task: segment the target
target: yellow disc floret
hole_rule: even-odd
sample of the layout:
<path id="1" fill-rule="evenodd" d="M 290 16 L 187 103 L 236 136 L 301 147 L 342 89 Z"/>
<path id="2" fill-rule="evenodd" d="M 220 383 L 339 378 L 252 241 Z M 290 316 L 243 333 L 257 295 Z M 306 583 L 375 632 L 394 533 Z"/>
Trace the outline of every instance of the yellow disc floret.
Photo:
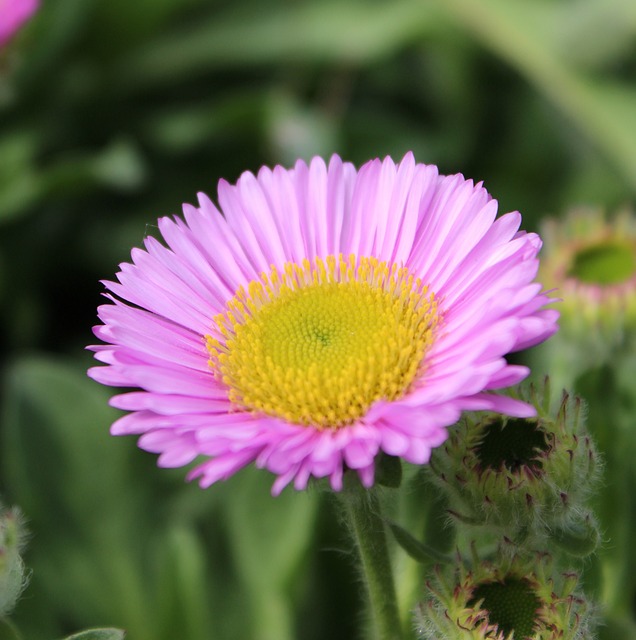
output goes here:
<path id="1" fill-rule="evenodd" d="M 215 326 L 207 340 L 211 366 L 229 390 L 230 400 L 240 409 L 280 417 L 292 423 L 323 428 L 336 428 L 358 421 L 377 400 L 394 400 L 405 394 L 424 367 L 424 356 L 432 343 L 439 318 L 435 296 L 406 269 L 371 258 L 339 255 L 296 264 L 287 262 L 282 272 L 273 267 L 269 273 L 241 288 L 227 306 L 226 312 L 215 317 Z"/>

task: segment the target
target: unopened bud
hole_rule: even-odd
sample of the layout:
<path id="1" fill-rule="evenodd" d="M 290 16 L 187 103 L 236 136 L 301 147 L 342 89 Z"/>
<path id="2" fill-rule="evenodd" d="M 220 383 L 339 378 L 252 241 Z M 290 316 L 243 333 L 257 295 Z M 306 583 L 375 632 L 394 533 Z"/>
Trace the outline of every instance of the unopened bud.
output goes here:
<path id="1" fill-rule="evenodd" d="M 540 390 L 533 386 L 512 392 L 536 408 L 538 417 L 527 419 L 512 418 L 491 414 L 476 416 L 469 414 L 453 429 L 447 442 L 433 453 L 429 472 L 435 482 L 448 496 L 450 517 L 466 525 L 476 525 L 491 531 L 499 538 L 506 537 L 517 545 L 529 541 L 539 545 L 553 531 L 561 532 L 564 539 L 570 537 L 577 540 L 576 555 L 592 552 L 599 538 L 595 521 L 584 508 L 598 477 L 598 458 L 589 435 L 585 432 L 581 399 L 564 394 L 556 415 L 550 413 L 547 381 Z"/>
<path id="2" fill-rule="evenodd" d="M 432 640 L 508 640 L 514 638 L 525 638 L 533 640 L 591 640 L 591 607 L 576 589 L 578 579 L 575 573 L 554 573 L 552 560 L 547 554 L 538 554 L 534 557 L 522 559 L 514 555 L 499 554 L 496 563 L 482 561 L 474 555 L 471 567 L 459 558 L 456 565 L 437 569 L 426 585 L 427 597 L 417 608 L 415 614 L 416 629 L 421 639 Z"/>

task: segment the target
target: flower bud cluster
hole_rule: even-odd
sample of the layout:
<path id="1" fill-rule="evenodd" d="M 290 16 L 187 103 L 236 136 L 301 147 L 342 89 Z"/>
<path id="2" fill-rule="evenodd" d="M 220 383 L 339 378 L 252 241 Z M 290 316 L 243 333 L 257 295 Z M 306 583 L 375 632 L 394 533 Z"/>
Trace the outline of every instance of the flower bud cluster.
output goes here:
<path id="1" fill-rule="evenodd" d="M 600 475 L 599 457 L 585 428 L 584 407 L 581 400 L 564 392 L 557 409 L 552 411 L 548 379 L 543 384 L 524 386 L 510 392 L 514 399 L 532 404 L 537 416 L 527 419 L 511 418 L 493 414 L 466 417 L 454 427 L 446 443 L 434 452 L 428 469 L 429 479 L 446 494 L 450 519 L 457 529 L 459 547 L 471 540 L 471 557 L 462 557 L 458 549 L 456 560 L 436 566 L 426 585 L 426 595 L 415 611 L 415 625 L 420 638 L 429 640 L 592 640 L 594 621 L 591 607 L 578 587 L 578 575 L 569 569 L 574 557 L 586 557 L 596 549 L 600 538 L 597 521 L 587 503 Z"/>
<path id="2" fill-rule="evenodd" d="M 577 555 L 586 555 L 594 549 L 599 538 L 595 519 L 586 504 L 599 476 L 599 457 L 590 436 L 585 431 L 583 401 L 564 392 L 556 415 L 550 412 L 549 386 L 546 382 L 541 390 L 533 386 L 517 392 L 518 397 L 531 403 L 537 409 L 537 416 L 529 419 L 511 418 L 493 414 L 483 416 L 467 416 L 455 427 L 445 445 L 437 449 L 432 456 L 430 470 L 433 481 L 448 497 L 450 515 L 456 522 L 481 527 L 499 538 L 504 537 L 515 543 L 540 548 L 547 536 L 559 539 Z"/>

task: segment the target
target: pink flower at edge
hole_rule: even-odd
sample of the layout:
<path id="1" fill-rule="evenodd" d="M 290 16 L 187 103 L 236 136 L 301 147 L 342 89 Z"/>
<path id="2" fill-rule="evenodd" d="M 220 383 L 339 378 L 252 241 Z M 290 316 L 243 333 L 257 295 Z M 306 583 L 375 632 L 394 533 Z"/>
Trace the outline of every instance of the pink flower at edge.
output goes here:
<path id="1" fill-rule="evenodd" d="M 144 249 L 133 249 L 131 263 L 121 263 L 116 282 L 106 282 L 108 304 L 100 306 L 95 334 L 104 344 L 91 347 L 102 366 L 91 368 L 88 375 L 105 385 L 137 389 L 112 398 L 113 406 L 128 412 L 111 427 L 114 435 L 138 434 L 140 448 L 159 454 L 159 466 L 176 467 L 198 462 L 188 476 L 206 487 L 251 463 L 275 473 L 274 494 L 292 481 L 297 490 L 305 488 L 310 478 L 328 477 L 334 490 L 340 490 L 345 469 L 355 470 L 366 487 L 374 483 L 375 458 L 381 451 L 416 464 L 427 464 L 432 449 L 446 440 L 447 428 L 466 410 L 490 410 L 520 417 L 534 415 L 529 405 L 491 392 L 517 383 L 528 375 L 528 368 L 507 363 L 504 355 L 540 343 L 556 331 L 558 312 L 544 307 L 551 302 L 534 280 L 538 268 L 539 236 L 519 230 L 521 216 L 516 211 L 497 218 L 497 204 L 483 187 L 459 175 L 441 176 L 435 166 L 416 163 L 410 152 L 397 166 L 390 158 L 372 160 L 359 169 L 333 155 L 328 165 L 319 157 L 290 169 L 263 167 L 256 176 L 246 171 L 233 186 L 222 180 L 218 188 L 219 209 L 205 194 L 199 194 L 199 206 L 183 205 L 184 217 L 161 218 L 158 224 L 166 245 L 148 236 Z M 415 373 L 401 393 L 375 396 L 353 418 L 326 425 L 323 417 L 348 411 L 342 404 L 317 411 L 335 391 L 331 375 L 358 399 L 357 378 L 339 373 L 340 360 L 349 358 L 347 341 L 365 329 L 367 308 L 340 318 L 337 304 L 323 313 L 309 306 L 295 318 L 286 338 L 269 345 L 261 362 L 250 337 L 273 305 L 259 302 L 258 291 L 280 305 L 277 320 L 292 317 L 289 290 L 327 287 L 317 274 L 329 256 L 346 256 L 331 274 L 334 288 L 350 286 L 343 274 L 347 259 L 373 260 L 420 285 L 395 308 L 411 307 L 396 323 L 397 336 L 407 317 L 419 312 L 425 345 Z M 399 348 L 394 369 L 383 369 L 367 384 L 366 372 L 379 368 L 373 359 L 391 357 L 393 338 L 381 321 L 369 338 L 359 379 L 373 390 L 388 376 L 388 387 L 407 365 L 408 341 Z M 281 370 L 270 356 L 298 359 L 295 346 L 331 349 L 331 336 L 321 335 L 335 314 L 340 348 L 317 379 L 311 358 L 306 369 Z M 278 384 L 285 392 L 258 405 L 246 399 L 255 388 L 277 389 Z M 395 283 L 361 275 L 362 286 L 374 290 L 382 299 Z M 304 415 L 306 404 L 322 421 L 285 419 L 289 411 Z M 305 284 L 276 284 L 287 266 Z M 229 355 L 248 364 L 237 373 L 224 367 Z M 235 381 L 260 375 L 247 391 Z M 236 302 L 240 290 L 256 296 L 244 304 Z M 223 331 L 218 317 L 235 326 Z M 245 338 L 247 347 L 236 346 Z"/>
<path id="2" fill-rule="evenodd" d="M 39 0 L 0 0 L 0 48 L 7 44 L 20 28 L 29 20 L 39 7 Z"/>

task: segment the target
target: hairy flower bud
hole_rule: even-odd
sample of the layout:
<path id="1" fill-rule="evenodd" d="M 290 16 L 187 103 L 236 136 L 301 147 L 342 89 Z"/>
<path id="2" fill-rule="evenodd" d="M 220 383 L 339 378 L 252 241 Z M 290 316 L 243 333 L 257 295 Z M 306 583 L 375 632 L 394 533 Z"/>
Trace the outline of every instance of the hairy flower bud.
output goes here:
<path id="1" fill-rule="evenodd" d="M 473 559 L 469 566 L 459 556 L 455 566 L 435 569 L 434 576 L 426 582 L 428 596 L 415 610 L 415 624 L 419 637 L 428 640 L 511 640 L 515 639 L 534 640 L 591 640 L 591 607 L 577 590 L 578 577 L 572 573 L 554 573 L 551 557 L 542 553 L 523 560 L 516 556 L 500 555 L 497 563 L 480 561 L 473 549 Z"/>
<path id="2" fill-rule="evenodd" d="M 37 9 L 39 5 L 39 0 L 0 0 L 0 48 L 4 47 L 8 42 L 31 17 Z"/>
<path id="3" fill-rule="evenodd" d="M 584 427 L 582 400 L 564 392 L 557 413 L 551 414 L 548 382 L 540 390 L 534 386 L 518 390 L 516 394 L 536 407 L 537 416 L 529 419 L 510 418 L 492 414 L 476 416 L 468 415 L 455 427 L 445 445 L 434 452 L 430 466 L 430 477 L 448 496 L 450 516 L 458 522 L 480 526 L 500 537 L 505 537 L 517 544 L 528 542 L 539 544 L 549 535 L 563 539 L 565 548 L 576 555 L 586 555 L 596 548 L 599 536 L 594 518 L 585 506 L 599 474 L 599 460 L 592 441 Z"/>

